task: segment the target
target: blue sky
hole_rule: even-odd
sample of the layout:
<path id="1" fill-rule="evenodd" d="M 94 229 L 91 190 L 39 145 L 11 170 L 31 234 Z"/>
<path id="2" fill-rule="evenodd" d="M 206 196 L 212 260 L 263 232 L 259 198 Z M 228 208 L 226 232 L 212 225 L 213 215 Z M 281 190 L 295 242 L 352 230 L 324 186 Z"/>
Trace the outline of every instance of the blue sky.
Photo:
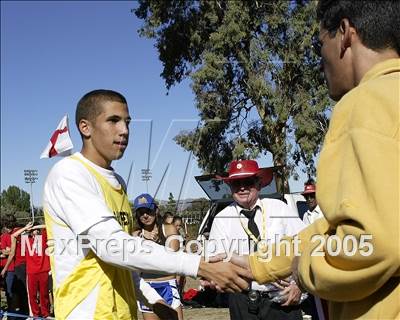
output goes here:
<path id="1" fill-rule="evenodd" d="M 198 114 L 194 104 L 194 97 L 187 80 L 171 89 L 168 95 L 160 75 L 162 68 L 153 41 L 139 37 L 137 31 L 141 23 L 131 11 L 138 4 L 128 1 L 1 1 L 1 190 L 14 184 L 28 191 L 28 187 L 24 182 L 24 169 L 38 169 L 39 179 L 33 188 L 34 205 L 40 205 L 43 185 L 49 169 L 60 158 L 38 159 L 57 125 L 65 113 L 69 115 L 71 136 L 75 152 L 80 150 L 81 142 L 73 120 L 77 101 L 87 92 L 94 89 L 105 88 L 120 91 L 127 99 L 133 120 L 130 143 L 123 159 L 114 163 L 114 167 L 123 177 L 127 177 L 130 164 L 134 161 L 133 172 L 128 190 L 130 198 L 146 190 L 146 184 L 141 181 L 140 172 L 147 164 L 150 121 L 153 120 L 153 135 L 150 161 L 153 177 L 148 186 L 148 192 L 154 192 L 168 163 L 170 168 L 157 196 L 166 200 L 170 191 L 178 197 L 189 154 L 173 142 L 173 137 L 182 130 L 192 129 L 197 125 Z M 192 158 L 182 194 L 182 198 L 205 196 L 192 177 L 201 173 Z M 302 190 L 303 179 L 297 182 L 291 181 L 291 191 Z M 263 166 L 271 166 L 271 158 L 265 157 L 260 159 L 259 164 Z"/>

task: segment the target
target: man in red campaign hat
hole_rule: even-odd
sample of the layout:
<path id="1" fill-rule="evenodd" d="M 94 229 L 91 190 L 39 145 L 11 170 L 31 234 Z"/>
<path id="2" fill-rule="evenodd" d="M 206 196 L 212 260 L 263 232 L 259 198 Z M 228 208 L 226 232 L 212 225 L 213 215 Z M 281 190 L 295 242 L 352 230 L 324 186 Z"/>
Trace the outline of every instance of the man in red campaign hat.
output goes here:
<path id="1" fill-rule="evenodd" d="M 318 219 L 323 217 L 324 216 L 319 206 L 318 205 L 316 197 L 316 186 L 313 180 L 311 179 L 304 184 L 304 190 L 302 193 L 307 203 L 308 209 L 308 211 L 304 213 L 303 220 L 303 221 L 306 225 L 310 225 L 311 224 Z"/>
<path id="2" fill-rule="evenodd" d="M 217 214 L 212 225 L 208 242 L 207 251 L 208 255 L 226 254 L 229 259 L 229 254 L 233 252 L 239 254 L 248 254 L 262 247 L 267 241 L 275 242 L 285 235 L 293 235 L 305 227 L 302 221 L 289 208 L 285 203 L 277 199 L 259 198 L 260 190 L 271 183 L 273 176 L 273 168 L 260 168 L 255 160 L 239 160 L 230 162 L 228 173 L 222 176 L 217 176 L 217 179 L 222 180 L 229 185 L 234 202 Z M 241 319 L 302 319 L 299 303 L 305 298 L 295 283 L 289 278 L 279 283 L 262 285 L 254 281 L 250 284 L 249 291 L 230 295 L 229 303 L 230 315 L 232 320 Z"/>
<path id="3" fill-rule="evenodd" d="M 317 202 L 316 195 L 316 185 L 313 179 L 310 179 L 304 183 L 304 189 L 302 193 L 307 203 L 308 209 L 304 214 L 302 219 L 305 225 L 309 225 L 318 219 L 324 217 L 324 216 Z M 327 309 L 325 312 L 323 305 L 325 304 L 317 297 L 312 296 L 314 295 L 310 295 L 304 305 L 303 309 L 307 314 L 311 314 L 313 319 L 320 319 L 318 320 L 328 319 L 327 314 Z"/>

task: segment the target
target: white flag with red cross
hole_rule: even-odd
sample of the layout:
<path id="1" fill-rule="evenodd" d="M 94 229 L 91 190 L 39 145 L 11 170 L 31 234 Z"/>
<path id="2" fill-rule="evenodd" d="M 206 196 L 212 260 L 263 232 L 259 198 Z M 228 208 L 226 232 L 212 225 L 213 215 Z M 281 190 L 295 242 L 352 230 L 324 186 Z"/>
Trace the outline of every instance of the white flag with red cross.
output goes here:
<path id="1" fill-rule="evenodd" d="M 73 145 L 69 134 L 68 123 L 68 115 L 65 115 L 60 122 L 57 127 L 57 128 L 51 136 L 50 141 L 45 149 L 41 154 L 40 158 L 50 158 L 56 156 L 67 156 L 72 154 Z"/>

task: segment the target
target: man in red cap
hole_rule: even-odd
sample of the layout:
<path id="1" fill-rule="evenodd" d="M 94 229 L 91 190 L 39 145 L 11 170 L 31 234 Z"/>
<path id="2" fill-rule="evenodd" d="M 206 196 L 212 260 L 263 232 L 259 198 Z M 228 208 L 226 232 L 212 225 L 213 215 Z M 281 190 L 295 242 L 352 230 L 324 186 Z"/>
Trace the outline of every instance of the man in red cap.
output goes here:
<path id="1" fill-rule="evenodd" d="M 227 177 L 218 177 L 230 186 L 234 202 L 217 214 L 213 222 L 208 242 L 207 253 L 210 256 L 225 254 L 229 257 L 232 253 L 243 254 L 249 254 L 268 242 L 277 242 L 282 236 L 295 234 L 305 227 L 302 221 L 289 208 L 284 202 L 276 199 L 259 198 L 260 190 L 271 183 L 273 176 L 272 168 L 260 168 L 255 160 L 240 160 L 231 162 Z M 261 285 L 254 281 L 250 284 L 249 291 L 230 295 L 229 306 L 231 319 L 302 319 L 301 312 L 299 305 L 302 295 L 296 284 L 289 279 L 273 285 Z"/>
<path id="2" fill-rule="evenodd" d="M 304 184 L 304 190 L 302 193 L 307 203 L 308 209 L 308 211 L 304 213 L 303 220 L 303 221 L 306 225 L 310 225 L 311 224 L 316 220 L 323 217 L 323 213 L 318 205 L 316 197 L 316 186 L 313 180 L 311 179 Z"/>

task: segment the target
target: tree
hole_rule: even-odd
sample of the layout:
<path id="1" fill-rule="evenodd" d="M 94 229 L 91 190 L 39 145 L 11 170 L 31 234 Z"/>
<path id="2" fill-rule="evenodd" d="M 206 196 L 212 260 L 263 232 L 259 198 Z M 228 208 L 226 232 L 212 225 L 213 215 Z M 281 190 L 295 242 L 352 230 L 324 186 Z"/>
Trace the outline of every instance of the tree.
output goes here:
<path id="1" fill-rule="evenodd" d="M 296 168 L 303 164 L 302 170 L 313 176 L 315 172 L 314 161 L 328 126 L 329 102 L 320 72 L 320 61 L 311 48 L 317 36 L 318 28 L 314 15 L 315 1 L 298 0 L 294 1 L 281 0 L 271 1 L 231 1 L 227 0 L 193 1 L 170 1 L 140 0 L 135 14 L 145 22 L 139 31 L 141 36 L 155 39 L 163 69 L 161 75 L 165 80 L 167 89 L 187 77 L 191 78 L 193 91 L 196 97 L 196 105 L 201 119 L 197 128 L 191 131 L 182 132 L 174 139 L 178 144 L 195 155 L 200 167 L 207 173 L 224 171 L 230 160 L 241 158 L 255 158 L 261 154 L 271 153 L 274 165 L 284 167 L 281 183 L 282 189 L 287 189 L 287 180 L 290 175 L 297 177 Z"/>
<path id="2" fill-rule="evenodd" d="M 194 199 L 189 202 L 186 201 L 187 207 L 179 214 L 186 219 L 190 219 L 186 226 L 188 234 L 187 240 L 196 239 L 198 234 L 198 230 L 201 222 L 210 207 L 210 200 L 203 198 L 197 198 L 199 199 Z"/>
<path id="3" fill-rule="evenodd" d="M 25 191 L 16 186 L 10 186 L 6 189 L 8 190 L 3 190 L 1 194 L 1 206 L 5 208 L 8 208 L 9 211 L 15 210 L 16 211 L 22 211 L 29 212 L 30 210 L 30 195 Z"/>
<path id="4" fill-rule="evenodd" d="M 9 214 L 14 216 L 17 220 L 19 224 L 24 224 L 31 219 L 30 208 L 30 195 L 26 192 L 16 186 L 10 186 L 5 190 L 3 190 L 0 196 L 1 210 L 1 216 L 5 216 Z"/>
<path id="5" fill-rule="evenodd" d="M 170 192 L 169 194 L 168 201 L 165 207 L 165 212 L 172 212 L 170 213 L 175 214 L 176 210 L 176 200 L 174 198 L 173 194 Z"/>
<path id="6" fill-rule="evenodd" d="M 190 207 L 186 210 L 188 214 L 189 213 L 193 213 L 198 214 L 202 217 L 207 213 L 207 211 L 210 207 L 210 200 L 203 198 L 200 198 L 193 200 Z"/>

